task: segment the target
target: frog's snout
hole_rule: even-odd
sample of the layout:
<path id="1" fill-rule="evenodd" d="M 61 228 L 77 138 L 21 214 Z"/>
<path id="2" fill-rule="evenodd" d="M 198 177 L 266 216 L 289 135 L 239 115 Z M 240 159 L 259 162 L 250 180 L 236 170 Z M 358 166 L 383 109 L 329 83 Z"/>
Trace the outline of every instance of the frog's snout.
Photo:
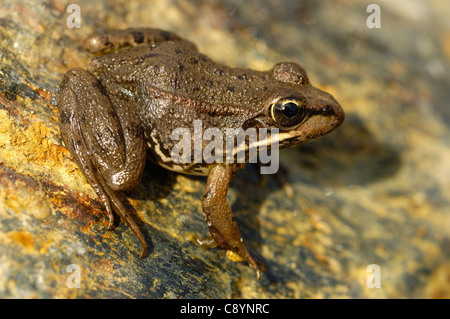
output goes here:
<path id="1" fill-rule="evenodd" d="M 321 115 L 328 119 L 329 124 L 333 127 L 337 127 L 342 124 L 345 118 L 344 110 L 334 97 L 330 94 L 326 92 L 317 89 L 319 98 L 311 100 L 312 107 L 310 111 L 311 111 L 312 115 Z"/>
<path id="2" fill-rule="evenodd" d="M 341 106 L 337 101 L 333 99 L 334 100 L 332 103 L 328 103 L 322 108 L 326 111 L 330 112 L 330 117 L 334 118 L 334 125 L 332 126 L 336 127 L 342 124 L 345 118 L 345 114 L 342 107 Z"/>

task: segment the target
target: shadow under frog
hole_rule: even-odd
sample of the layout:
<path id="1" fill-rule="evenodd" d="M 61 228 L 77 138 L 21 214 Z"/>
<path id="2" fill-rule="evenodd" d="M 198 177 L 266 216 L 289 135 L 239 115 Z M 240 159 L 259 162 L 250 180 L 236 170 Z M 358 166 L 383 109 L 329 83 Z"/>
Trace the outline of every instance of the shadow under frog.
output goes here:
<path id="1" fill-rule="evenodd" d="M 59 123 L 63 142 L 104 205 L 109 219 L 109 230 L 114 226 L 114 211 L 130 226 L 142 245 L 142 257 L 146 256 L 148 244 L 133 216 L 124 203 L 123 192 L 134 189 L 139 183 L 143 174 L 147 156 L 159 166 L 176 172 L 207 177 L 206 187 L 202 200 L 203 215 L 212 237 L 197 241 L 206 246 L 219 246 L 240 256 L 255 270 L 258 279 L 262 276 L 257 260 L 251 256 L 244 243 L 226 197 L 230 183 L 237 171 L 244 167 L 245 163 L 213 162 L 195 162 L 193 157 L 189 163 L 176 163 L 170 153 L 176 143 L 171 134 L 177 128 L 187 127 L 191 130 L 195 121 L 202 120 L 204 129 L 215 128 L 225 133 L 225 129 L 279 129 L 278 144 L 280 148 L 293 147 L 324 135 L 338 127 L 344 121 L 344 113 L 340 105 L 331 95 L 312 86 L 304 69 L 298 64 L 289 62 L 276 64 L 270 71 L 259 71 L 230 67 L 216 63 L 198 51 L 194 45 L 172 33 L 156 29 L 143 28 L 118 31 L 103 35 L 93 35 L 85 41 L 85 48 L 94 53 L 102 54 L 92 60 L 87 70 L 76 68 L 67 72 L 61 82 L 58 98 Z"/>

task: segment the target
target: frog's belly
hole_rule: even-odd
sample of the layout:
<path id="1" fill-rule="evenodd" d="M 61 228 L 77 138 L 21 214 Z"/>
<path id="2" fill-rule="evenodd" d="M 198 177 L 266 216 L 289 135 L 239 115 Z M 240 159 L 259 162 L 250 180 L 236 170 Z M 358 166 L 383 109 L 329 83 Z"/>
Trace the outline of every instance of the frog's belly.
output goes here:
<path id="1" fill-rule="evenodd" d="M 166 169 L 177 172 L 185 174 L 201 176 L 207 176 L 212 166 L 213 165 L 209 165 L 205 166 L 202 164 L 180 164 L 161 162 L 157 162 L 158 165 Z"/>
<path id="2" fill-rule="evenodd" d="M 191 150 L 192 157 L 190 158 L 191 162 L 175 162 L 171 153 L 171 146 L 160 143 L 161 139 L 156 136 L 157 133 L 152 132 L 148 137 L 147 141 L 148 149 L 148 158 L 156 164 L 166 169 L 180 173 L 202 176 L 207 176 L 212 168 L 219 163 L 227 163 L 228 158 L 226 154 L 226 150 L 224 150 L 223 157 L 219 157 L 219 161 L 215 158 L 208 157 L 204 158 L 205 154 L 202 154 L 200 161 L 195 161 L 194 156 L 195 150 Z M 242 149 L 234 147 L 232 157 L 230 158 L 235 159 L 238 152 L 245 151 L 243 161 L 238 161 L 234 164 L 240 168 L 244 167 L 246 163 L 256 158 L 256 153 L 250 152 L 252 154 L 249 154 L 249 144 L 244 144 Z M 251 144 L 251 147 L 256 150 L 259 146 L 260 143 L 265 144 L 265 139 L 263 142 L 257 141 L 253 144 Z"/>
<path id="3" fill-rule="evenodd" d="M 160 166 L 166 169 L 180 173 L 192 175 L 203 176 L 208 176 L 209 172 L 213 165 L 211 165 L 204 163 L 176 163 L 174 162 L 169 150 L 165 148 L 161 148 L 160 144 L 153 139 L 147 143 L 149 149 L 148 153 L 148 157 L 151 161 Z"/>

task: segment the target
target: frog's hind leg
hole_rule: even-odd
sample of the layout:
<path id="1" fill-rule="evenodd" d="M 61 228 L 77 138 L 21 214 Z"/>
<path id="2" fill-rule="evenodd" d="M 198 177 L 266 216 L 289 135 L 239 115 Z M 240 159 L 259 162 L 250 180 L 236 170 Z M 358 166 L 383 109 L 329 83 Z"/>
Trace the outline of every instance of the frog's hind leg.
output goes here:
<path id="1" fill-rule="evenodd" d="M 120 30 L 100 35 L 93 35 L 87 38 L 84 43 L 84 48 L 90 52 L 96 54 L 109 52 L 139 45 L 156 45 L 168 41 L 181 41 L 182 39 L 176 34 L 162 30 L 153 28 L 132 28 L 124 30 Z"/>
<path id="2" fill-rule="evenodd" d="M 66 73 L 61 83 L 58 99 L 59 121 L 61 134 L 64 144 L 83 173 L 98 195 L 107 210 L 109 221 L 109 230 L 113 225 L 113 209 L 132 229 L 137 236 L 142 246 L 142 257 L 146 254 L 147 244 L 138 226 L 119 198 L 117 192 L 130 189 L 137 185 L 142 174 L 145 165 L 146 147 L 142 127 L 136 110 L 125 100 L 123 104 L 114 105 L 104 88 L 93 75 L 82 69 L 73 69 Z"/>

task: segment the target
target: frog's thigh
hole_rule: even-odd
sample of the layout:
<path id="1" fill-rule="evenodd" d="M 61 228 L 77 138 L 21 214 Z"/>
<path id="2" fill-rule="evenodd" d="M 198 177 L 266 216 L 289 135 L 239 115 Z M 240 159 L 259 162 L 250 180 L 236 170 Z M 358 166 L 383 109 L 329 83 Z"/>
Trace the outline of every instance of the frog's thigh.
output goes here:
<path id="1" fill-rule="evenodd" d="M 108 96 L 106 91 L 93 75 L 82 69 L 73 69 L 65 75 L 61 85 L 59 104 L 61 133 L 66 146 L 80 165 L 90 183 L 93 179 L 104 188 L 107 186 L 114 191 L 130 189 L 138 183 L 145 164 L 145 144 L 143 132 L 135 109 L 128 110 L 130 117 L 125 119 L 118 118 L 127 114 L 126 107 L 131 108 L 128 104 L 124 107 L 120 105 L 115 107 Z"/>

